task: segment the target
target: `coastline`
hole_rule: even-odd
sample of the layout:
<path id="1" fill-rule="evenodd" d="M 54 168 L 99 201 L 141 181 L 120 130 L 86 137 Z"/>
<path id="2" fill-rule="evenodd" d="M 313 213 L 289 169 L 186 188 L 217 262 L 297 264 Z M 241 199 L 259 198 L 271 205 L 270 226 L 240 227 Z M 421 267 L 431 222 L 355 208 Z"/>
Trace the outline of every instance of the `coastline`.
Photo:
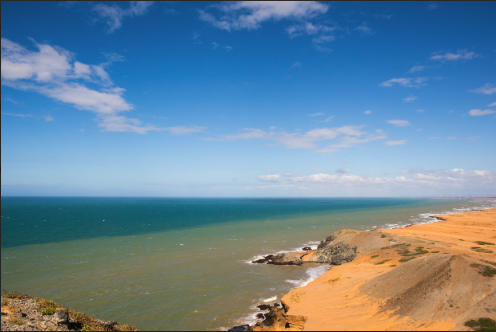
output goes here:
<path id="1" fill-rule="evenodd" d="M 332 266 L 330 270 L 304 286 L 293 289 L 281 299 L 282 309 L 272 307 L 268 313 L 264 313 L 265 320 L 245 329 L 262 330 L 458 330 L 471 330 L 464 325 L 467 320 L 485 317 L 496 319 L 496 278 L 484 275 L 484 268 L 491 272 L 496 266 L 495 246 L 490 243 L 496 243 L 496 208 L 433 216 L 438 222 L 423 224 L 415 224 L 400 228 L 376 229 L 366 232 L 350 231 L 343 237 L 345 230 L 334 233 L 358 247 L 356 256 L 352 261 Z M 306 252 L 304 256 L 312 256 L 313 252 Z"/>

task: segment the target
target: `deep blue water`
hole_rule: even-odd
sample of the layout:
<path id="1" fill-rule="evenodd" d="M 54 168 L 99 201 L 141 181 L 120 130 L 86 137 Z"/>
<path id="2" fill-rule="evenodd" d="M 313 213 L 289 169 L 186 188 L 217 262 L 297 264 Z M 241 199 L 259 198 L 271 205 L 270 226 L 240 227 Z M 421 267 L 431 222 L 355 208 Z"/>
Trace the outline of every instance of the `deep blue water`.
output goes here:
<path id="1" fill-rule="evenodd" d="M 1 248 L 8 248 L 25 245 L 47 243 L 99 237 L 134 235 L 195 227 L 213 223 L 253 221 L 266 219 L 281 218 L 288 216 L 295 217 L 321 213 L 380 209 L 387 207 L 425 203 L 429 199 L 381 198 L 266 198 L 261 199 L 231 198 L 110 198 L 1 197 Z"/>

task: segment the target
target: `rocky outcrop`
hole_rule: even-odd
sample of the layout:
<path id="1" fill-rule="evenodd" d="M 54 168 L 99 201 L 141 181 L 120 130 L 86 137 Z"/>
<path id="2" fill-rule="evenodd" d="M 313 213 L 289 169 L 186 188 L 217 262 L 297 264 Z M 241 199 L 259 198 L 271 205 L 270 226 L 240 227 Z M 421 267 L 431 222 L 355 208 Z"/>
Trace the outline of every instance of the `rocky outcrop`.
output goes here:
<path id="1" fill-rule="evenodd" d="M 268 255 L 261 259 L 253 261 L 253 263 L 263 263 L 277 265 L 302 265 L 303 263 L 302 257 L 308 254 L 306 252 L 292 252 L 288 253 L 282 253 L 274 255 Z"/>
<path id="2" fill-rule="evenodd" d="M 308 262 L 325 263 L 333 265 L 340 265 L 346 262 L 352 261 L 356 256 L 357 250 L 357 246 L 350 246 L 344 243 L 338 243 L 336 244 L 329 244 L 316 251 L 308 260 Z"/>
<path id="3" fill-rule="evenodd" d="M 136 331 L 136 328 L 128 325 L 118 325 L 117 322 L 109 321 L 106 322 L 78 312 L 73 311 L 51 301 L 32 297 L 28 295 L 13 293 L 8 293 L 1 296 L 1 331 L 69 331 L 73 330 L 104 331 Z"/>

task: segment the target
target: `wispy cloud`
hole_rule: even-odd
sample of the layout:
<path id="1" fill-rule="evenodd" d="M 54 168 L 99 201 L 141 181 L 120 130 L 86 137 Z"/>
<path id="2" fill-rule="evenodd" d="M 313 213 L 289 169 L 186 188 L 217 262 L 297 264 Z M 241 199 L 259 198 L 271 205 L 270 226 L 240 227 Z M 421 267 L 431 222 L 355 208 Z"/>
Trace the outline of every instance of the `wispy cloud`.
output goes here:
<path id="1" fill-rule="evenodd" d="M 308 19 L 327 12 L 329 6 L 323 3 L 314 1 L 262 2 L 239 1 L 241 2 L 232 2 L 224 3 L 211 7 L 218 9 L 219 15 L 217 16 L 203 10 L 198 10 L 200 19 L 208 23 L 217 28 L 229 31 L 234 30 L 249 29 L 259 29 L 263 22 L 271 20 L 294 19 Z"/>
<path id="2" fill-rule="evenodd" d="M 403 145 L 407 144 L 407 140 L 389 140 L 385 142 L 386 145 L 391 146 Z"/>
<path id="3" fill-rule="evenodd" d="M 322 112 L 319 112 L 310 114 L 308 115 L 311 117 L 323 116 L 325 114 Z"/>
<path id="4" fill-rule="evenodd" d="M 100 19 L 104 21 L 108 27 L 108 32 L 111 33 L 118 29 L 122 27 L 122 21 L 127 17 L 131 17 L 144 15 L 150 7 L 155 2 L 151 1 L 129 1 L 129 8 L 123 8 L 116 4 L 109 5 L 100 3 L 93 6 L 93 11 L 98 15 Z"/>
<path id="5" fill-rule="evenodd" d="M 428 1 L 427 9 L 430 10 L 434 10 L 439 8 L 439 5 L 437 1 L 430 1 L 429 3 Z"/>
<path id="6" fill-rule="evenodd" d="M 466 170 L 458 168 L 448 170 L 430 170 L 416 169 L 411 171 L 403 172 L 403 176 L 389 177 L 374 177 L 367 175 L 360 175 L 345 173 L 338 175 L 333 174 L 319 173 L 307 175 L 302 175 L 291 173 L 280 175 L 277 180 L 283 184 L 301 184 L 340 187 L 375 187 L 380 186 L 381 188 L 400 187 L 441 188 L 465 188 L 469 187 L 490 188 L 496 187 L 496 172 L 485 170 Z"/>
<path id="7" fill-rule="evenodd" d="M 335 170 L 336 173 L 341 174 L 348 174 L 352 172 L 348 169 L 344 168 L 339 168 Z"/>
<path id="8" fill-rule="evenodd" d="M 80 110 L 91 111 L 97 115 L 98 126 L 104 131 L 145 133 L 149 131 L 167 131 L 173 134 L 183 134 L 200 131 L 200 127 L 190 127 L 188 131 L 181 127 L 159 127 L 149 124 L 143 125 L 140 120 L 126 117 L 121 113 L 133 110 L 133 105 L 124 99 L 123 94 L 125 90 L 114 85 L 105 69 L 112 62 L 119 61 L 119 56 L 108 53 L 107 62 L 97 65 L 89 65 L 76 61 L 73 54 L 59 47 L 34 42 L 39 51 L 31 51 L 18 44 L 2 37 L 1 42 L 1 72 L 2 84 L 16 89 L 36 92 L 72 106 Z M 96 85 L 98 89 L 92 89 L 84 84 L 89 83 Z M 54 118 L 50 116 L 46 116 L 45 120 L 50 122 Z"/>
<path id="9" fill-rule="evenodd" d="M 425 70 L 426 66 L 415 66 L 411 68 L 408 72 L 409 73 L 413 73 Z"/>
<path id="10" fill-rule="evenodd" d="M 357 31 L 363 35 L 370 35 L 374 34 L 371 28 L 367 26 L 368 25 L 364 22 L 363 21 L 362 25 L 358 26 L 353 29 L 355 31 Z"/>
<path id="11" fill-rule="evenodd" d="M 423 113 L 424 112 L 426 111 L 423 109 L 418 109 L 415 111 Z"/>
<path id="12" fill-rule="evenodd" d="M 369 115 L 373 112 L 371 110 L 367 110 L 363 112 L 365 113 L 363 114 Z"/>
<path id="13" fill-rule="evenodd" d="M 297 132 L 289 133 L 285 131 L 265 131 L 261 129 L 253 128 L 246 128 L 240 133 L 225 135 L 221 135 L 215 138 L 210 138 L 207 140 L 218 141 L 251 140 L 261 140 L 269 142 L 273 144 L 282 146 L 289 149 L 311 149 L 317 152 L 329 152 L 336 151 L 341 148 L 348 148 L 375 140 L 386 138 L 385 134 L 379 130 L 374 134 L 368 134 L 360 129 L 364 126 L 355 126 L 349 125 L 347 126 L 328 128 L 316 128 L 303 133 Z M 338 142 L 324 148 L 318 148 L 318 142 L 338 140 Z"/>
<path id="14" fill-rule="evenodd" d="M 496 93 L 496 87 L 495 87 L 491 84 L 487 83 L 482 87 L 472 90 L 469 90 L 469 92 L 484 94 L 489 95 Z"/>
<path id="15" fill-rule="evenodd" d="M 48 114 L 49 115 L 45 115 L 39 116 L 31 114 L 23 113 L 17 113 L 3 112 L 0 114 L 16 117 L 23 118 L 41 118 L 48 122 L 54 121 L 55 119 L 55 118 Z"/>
<path id="16" fill-rule="evenodd" d="M 466 50 L 460 50 L 455 53 L 448 52 L 446 53 L 439 53 L 431 55 L 430 59 L 432 60 L 443 61 L 453 61 L 466 60 L 470 60 L 472 59 L 481 56 L 473 52 L 469 52 Z"/>
<path id="17" fill-rule="evenodd" d="M 328 26 L 321 24 L 314 24 L 310 22 L 305 22 L 307 23 L 294 24 L 288 27 L 286 30 L 290 38 L 293 38 L 304 35 L 309 35 L 313 36 L 312 41 L 313 45 L 316 50 L 321 52 L 328 53 L 333 50 L 325 45 L 335 40 L 334 32 L 339 29 L 336 25 L 334 26 Z"/>
<path id="18" fill-rule="evenodd" d="M 291 68 L 301 68 L 301 63 L 298 61 L 294 62 L 291 66 Z"/>
<path id="19" fill-rule="evenodd" d="M 405 120 L 392 119 L 394 120 L 388 120 L 387 123 L 397 126 L 398 126 L 402 127 L 411 125 L 411 124 L 409 121 Z"/>
<path id="20" fill-rule="evenodd" d="M 6 101 L 7 101 L 16 105 L 18 105 L 21 103 L 11 98 L 7 97 L 4 98 L 2 99 Z"/>
<path id="21" fill-rule="evenodd" d="M 417 98 L 416 96 L 412 95 L 409 96 L 403 99 L 403 102 L 412 102 L 416 100 Z"/>
<path id="22" fill-rule="evenodd" d="M 495 110 L 485 109 L 487 110 L 473 109 L 471 110 L 470 110 L 468 114 L 471 116 L 483 116 L 493 114 L 495 114 L 496 112 Z"/>
<path id="23" fill-rule="evenodd" d="M 262 175 L 258 176 L 258 178 L 260 181 L 267 182 L 279 182 L 279 181 L 281 177 L 279 174 L 271 174 L 267 175 Z"/>
<path id="24" fill-rule="evenodd" d="M 14 116 L 12 117 L 26 118 L 35 117 L 35 116 L 31 114 L 21 113 L 2 112 L 1 114 L 3 115 Z"/>
<path id="25" fill-rule="evenodd" d="M 381 83 L 379 86 L 382 87 L 391 87 L 395 85 L 399 85 L 405 87 L 412 87 L 417 88 L 426 85 L 423 83 L 429 79 L 426 77 L 419 77 L 417 78 L 394 78 Z"/>
<path id="26" fill-rule="evenodd" d="M 496 107 L 496 102 L 492 103 L 487 106 L 492 107 Z"/>

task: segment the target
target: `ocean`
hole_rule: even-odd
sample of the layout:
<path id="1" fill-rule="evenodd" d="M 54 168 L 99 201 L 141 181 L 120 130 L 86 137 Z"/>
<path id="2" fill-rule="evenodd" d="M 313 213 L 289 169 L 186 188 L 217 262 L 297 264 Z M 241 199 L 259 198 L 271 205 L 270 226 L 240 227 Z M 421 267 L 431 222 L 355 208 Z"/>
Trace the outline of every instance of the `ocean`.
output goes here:
<path id="1" fill-rule="evenodd" d="M 379 227 L 401 227 L 408 224 L 434 222 L 433 215 L 495 206 L 495 202 L 446 199 L 367 198 L 249 198 L 33 198 L 1 197 L 1 288 L 5 291 L 14 291 L 50 299 L 71 308 L 104 319 L 137 326 L 141 330 L 224 330 L 238 324 L 255 321 L 256 305 L 278 299 L 292 288 L 306 284 L 326 271 L 328 266 L 277 266 L 249 263 L 261 255 L 313 246 L 333 232 L 345 228 L 368 230 Z"/>

